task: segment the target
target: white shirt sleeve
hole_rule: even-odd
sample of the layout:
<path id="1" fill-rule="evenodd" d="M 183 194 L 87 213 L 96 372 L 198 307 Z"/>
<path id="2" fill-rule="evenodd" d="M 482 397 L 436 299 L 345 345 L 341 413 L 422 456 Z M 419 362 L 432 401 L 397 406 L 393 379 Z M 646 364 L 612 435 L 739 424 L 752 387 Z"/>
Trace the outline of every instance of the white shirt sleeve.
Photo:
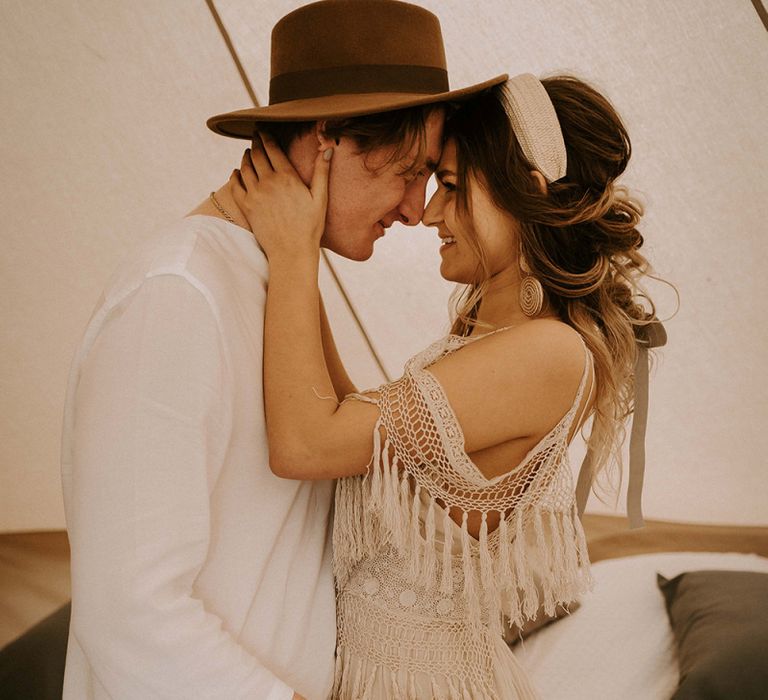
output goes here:
<path id="1" fill-rule="evenodd" d="M 242 646 L 214 612 L 195 596 L 194 581 L 204 563 L 214 528 L 210 496 L 223 462 L 228 436 L 230 403 L 225 352 L 214 312 L 202 292 L 182 276 L 167 274 L 147 279 L 136 291 L 109 313 L 81 366 L 73 407 L 71 484 L 68 523 L 72 554 L 72 630 L 96 677 L 112 698 L 251 698 L 261 700 L 290 700 L 294 692 Z"/>

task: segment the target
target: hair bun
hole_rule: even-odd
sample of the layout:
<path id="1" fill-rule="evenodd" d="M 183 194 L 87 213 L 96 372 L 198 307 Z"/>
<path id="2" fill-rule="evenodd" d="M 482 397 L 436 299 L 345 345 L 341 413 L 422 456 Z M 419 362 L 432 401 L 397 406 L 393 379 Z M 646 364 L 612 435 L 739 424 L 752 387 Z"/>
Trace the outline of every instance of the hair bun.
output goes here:
<path id="1" fill-rule="evenodd" d="M 631 158 L 631 143 L 626 129 L 616 110 L 606 98 L 585 82 L 569 76 L 559 76 L 542 80 L 556 110 L 568 151 L 568 179 L 591 189 L 601 190 L 608 186 L 624 172 Z"/>

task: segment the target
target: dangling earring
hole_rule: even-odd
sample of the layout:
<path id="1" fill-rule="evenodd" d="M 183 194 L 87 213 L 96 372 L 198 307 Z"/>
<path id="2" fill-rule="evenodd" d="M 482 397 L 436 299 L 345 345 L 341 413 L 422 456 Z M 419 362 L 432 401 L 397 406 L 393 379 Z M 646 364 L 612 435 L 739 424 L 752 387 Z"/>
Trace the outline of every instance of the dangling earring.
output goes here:
<path id="1" fill-rule="evenodd" d="M 519 298 L 519 303 L 524 314 L 529 317 L 534 317 L 539 314 L 543 306 L 544 296 L 544 291 L 541 283 L 537 278 L 530 274 L 531 270 L 526 263 L 521 252 L 519 258 L 519 262 L 521 270 L 526 276 L 521 279 Z"/>

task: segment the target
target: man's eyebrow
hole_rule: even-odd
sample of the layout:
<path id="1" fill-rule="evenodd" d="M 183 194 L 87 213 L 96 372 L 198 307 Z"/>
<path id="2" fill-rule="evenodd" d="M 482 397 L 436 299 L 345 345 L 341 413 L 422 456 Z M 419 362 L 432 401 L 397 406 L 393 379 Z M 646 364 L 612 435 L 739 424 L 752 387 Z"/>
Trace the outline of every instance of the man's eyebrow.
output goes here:
<path id="1" fill-rule="evenodd" d="M 425 167 L 430 173 L 434 173 L 438 165 L 438 162 L 430 158 L 426 158 L 425 160 L 418 163 L 415 160 L 405 167 L 405 171 L 410 171 L 421 170 Z"/>

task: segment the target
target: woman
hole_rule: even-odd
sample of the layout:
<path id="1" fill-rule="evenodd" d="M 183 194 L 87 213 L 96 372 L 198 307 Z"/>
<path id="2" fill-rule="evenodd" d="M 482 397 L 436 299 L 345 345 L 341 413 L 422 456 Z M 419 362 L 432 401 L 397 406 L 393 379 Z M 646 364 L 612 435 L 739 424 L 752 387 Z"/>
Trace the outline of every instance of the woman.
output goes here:
<path id="1" fill-rule="evenodd" d="M 536 692 L 502 638 L 502 617 L 519 627 L 543 609 L 548 616 L 591 586 L 588 556 L 576 505 L 566 446 L 588 416 L 595 414 L 590 441 L 594 477 L 619 446 L 620 426 L 631 407 L 636 330 L 650 317 L 634 300 L 637 278 L 648 270 L 637 225 L 642 209 L 613 184 L 629 163 L 630 145 L 624 126 L 610 104 L 588 85 L 566 76 L 542 81 L 524 74 L 461 105 L 447 120 L 445 147 L 437 170 L 438 190 L 424 212 L 423 223 L 438 228 L 442 277 L 467 286 L 450 333 L 408 361 L 401 379 L 336 403 L 321 398 L 335 390 L 324 354 L 317 279 L 330 153 L 319 154 L 310 190 L 271 140 L 244 158 L 240 177 L 231 178 L 233 190 L 270 262 L 264 372 L 271 467 L 281 477 L 302 479 L 337 478 L 333 564 L 337 581 L 338 650 L 335 698 L 533 698 Z"/>

